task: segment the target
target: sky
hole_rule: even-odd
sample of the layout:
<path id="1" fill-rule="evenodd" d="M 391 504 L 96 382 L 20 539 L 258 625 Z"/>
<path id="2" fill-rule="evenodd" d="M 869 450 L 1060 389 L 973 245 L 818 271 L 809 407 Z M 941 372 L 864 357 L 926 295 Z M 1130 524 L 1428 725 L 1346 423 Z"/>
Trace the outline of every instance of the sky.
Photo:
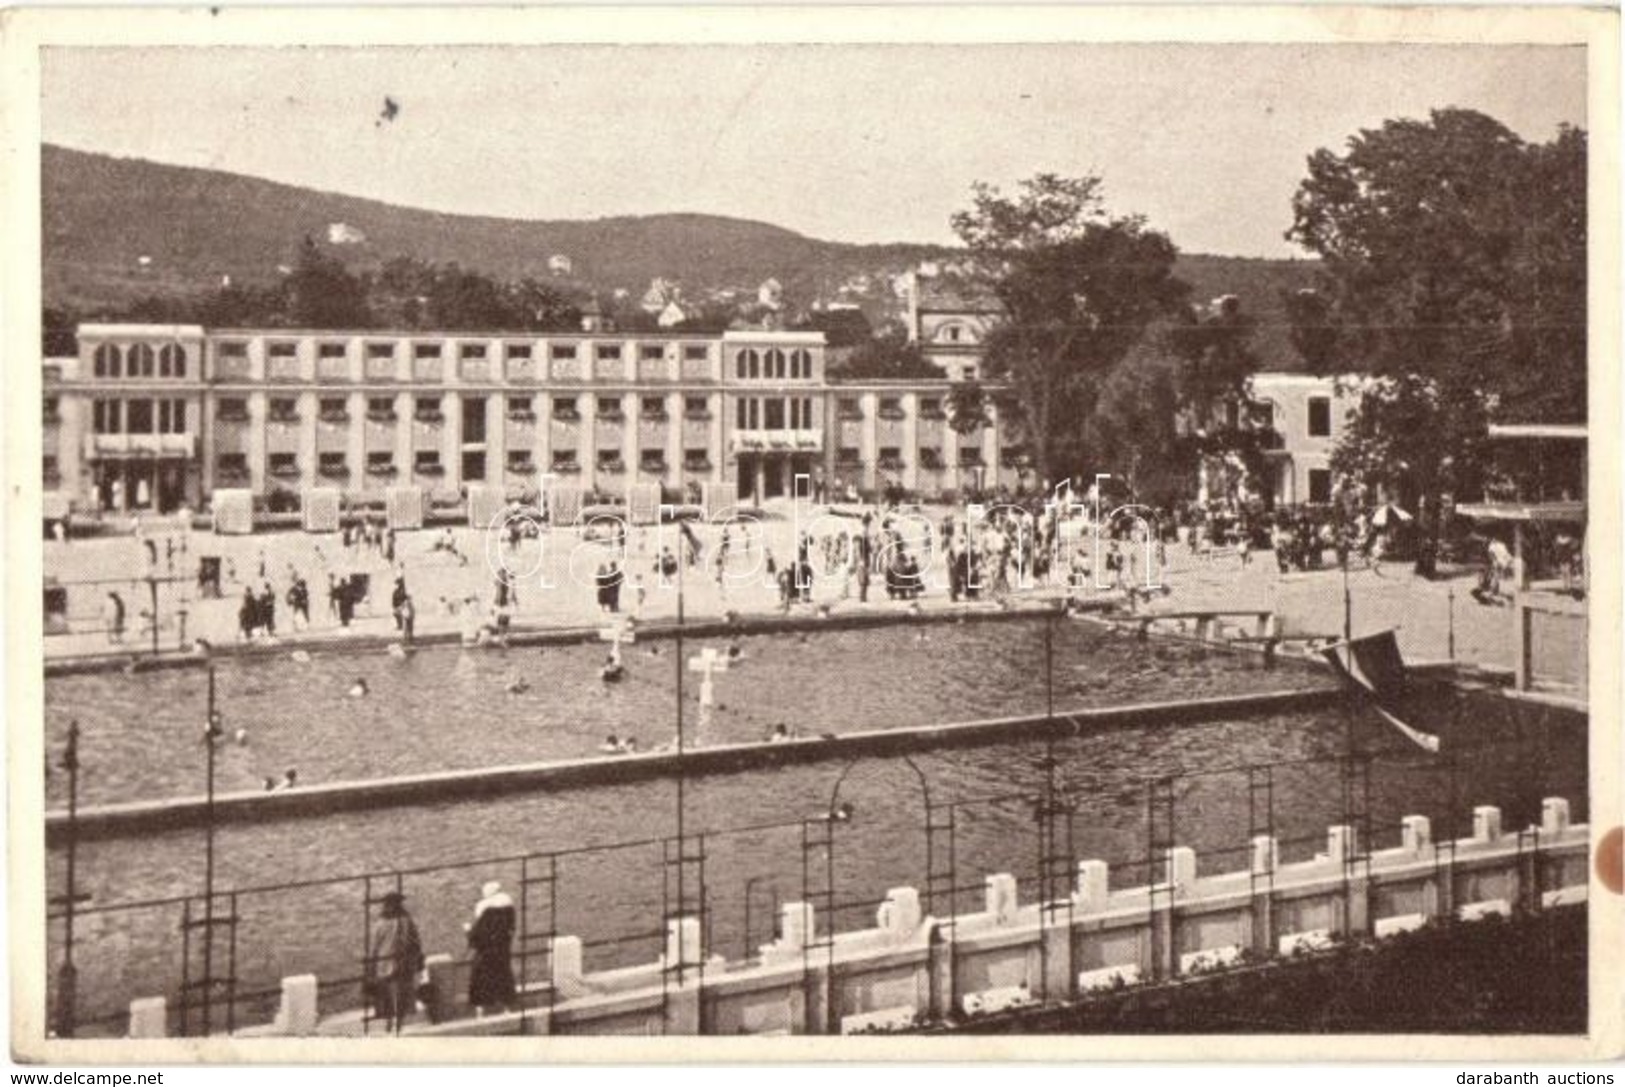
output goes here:
<path id="1" fill-rule="evenodd" d="M 305 48 L 51 48 L 44 55 L 42 119 L 45 140 L 78 149 L 230 171 L 431 210 L 534 219 L 574 219 L 669 212 L 700 212 L 762 220 L 825 240 L 951 243 L 950 218 L 980 180 L 1007 188 L 1038 172 L 1100 175 L 1111 212 L 1143 214 L 1185 251 L 1244 256 L 1304 255 L 1285 239 L 1292 195 L 1314 149 L 1340 149 L 1357 130 L 1451 106 L 1480 109 L 1531 141 L 1551 139 L 1560 123 L 1585 125 L 1585 52 L 1579 47 L 1362 45 L 1050 45 L 539 46 L 331 49 Z M 400 106 L 392 120 L 381 117 L 386 95 Z"/>

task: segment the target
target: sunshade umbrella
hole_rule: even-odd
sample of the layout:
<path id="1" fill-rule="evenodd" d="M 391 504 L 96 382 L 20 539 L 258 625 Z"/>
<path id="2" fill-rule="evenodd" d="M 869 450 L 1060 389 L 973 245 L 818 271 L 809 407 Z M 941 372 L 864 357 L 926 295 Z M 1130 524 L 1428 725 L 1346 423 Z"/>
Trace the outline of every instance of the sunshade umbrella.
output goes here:
<path id="1" fill-rule="evenodd" d="M 1371 521 L 1372 525 L 1379 528 L 1387 528 L 1393 523 L 1405 523 L 1413 520 L 1412 515 L 1398 506 L 1388 502 L 1376 510 Z"/>

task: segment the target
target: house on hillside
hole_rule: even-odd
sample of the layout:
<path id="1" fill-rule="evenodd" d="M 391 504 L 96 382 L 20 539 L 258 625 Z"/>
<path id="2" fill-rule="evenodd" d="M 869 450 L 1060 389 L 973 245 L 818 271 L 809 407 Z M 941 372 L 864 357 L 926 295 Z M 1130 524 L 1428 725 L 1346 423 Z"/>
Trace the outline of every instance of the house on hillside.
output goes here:
<path id="1" fill-rule="evenodd" d="M 558 276 L 570 276 L 573 272 L 573 263 L 570 257 L 564 254 L 554 254 L 548 258 L 547 267 L 552 274 Z"/>

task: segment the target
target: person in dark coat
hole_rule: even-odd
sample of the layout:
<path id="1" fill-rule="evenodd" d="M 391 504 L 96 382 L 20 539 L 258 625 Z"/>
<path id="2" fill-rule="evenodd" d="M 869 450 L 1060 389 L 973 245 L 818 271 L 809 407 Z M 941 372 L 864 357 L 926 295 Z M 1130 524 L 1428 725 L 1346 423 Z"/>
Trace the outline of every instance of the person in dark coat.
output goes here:
<path id="1" fill-rule="evenodd" d="M 516 1003 L 515 981 L 512 966 L 512 943 L 516 925 L 516 910 L 512 899 L 495 880 L 484 884 L 480 901 L 476 904 L 473 922 L 465 927 L 472 960 L 468 1001 L 481 1015 L 494 1011 L 506 1011 Z"/>
<path id="2" fill-rule="evenodd" d="M 393 891 L 383 895 L 379 917 L 372 931 L 369 946 L 369 980 L 375 1013 L 394 1031 L 415 1007 L 418 976 L 423 969 L 425 960 L 421 937 L 413 919 L 404 907 L 404 895 Z"/>
<path id="3" fill-rule="evenodd" d="M 250 641 L 259 625 L 259 604 L 250 586 L 245 586 L 243 598 L 239 610 L 239 624 L 241 635 L 244 641 Z"/>
<path id="4" fill-rule="evenodd" d="M 258 623 L 265 628 L 268 637 L 275 637 L 275 626 L 276 594 L 267 580 L 258 601 Z"/>

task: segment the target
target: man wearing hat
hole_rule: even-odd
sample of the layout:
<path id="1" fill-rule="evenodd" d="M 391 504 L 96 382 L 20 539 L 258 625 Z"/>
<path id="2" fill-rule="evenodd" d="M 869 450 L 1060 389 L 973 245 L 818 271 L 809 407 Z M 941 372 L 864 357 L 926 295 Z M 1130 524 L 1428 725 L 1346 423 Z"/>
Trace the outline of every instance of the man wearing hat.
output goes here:
<path id="1" fill-rule="evenodd" d="M 371 993 L 376 1015 L 387 1022 L 391 1030 L 397 1031 L 405 1017 L 415 1006 L 417 979 L 425 961 L 421 938 L 414 921 L 404 906 L 404 895 L 392 890 L 382 897 L 379 918 L 372 931 L 369 958 Z"/>

